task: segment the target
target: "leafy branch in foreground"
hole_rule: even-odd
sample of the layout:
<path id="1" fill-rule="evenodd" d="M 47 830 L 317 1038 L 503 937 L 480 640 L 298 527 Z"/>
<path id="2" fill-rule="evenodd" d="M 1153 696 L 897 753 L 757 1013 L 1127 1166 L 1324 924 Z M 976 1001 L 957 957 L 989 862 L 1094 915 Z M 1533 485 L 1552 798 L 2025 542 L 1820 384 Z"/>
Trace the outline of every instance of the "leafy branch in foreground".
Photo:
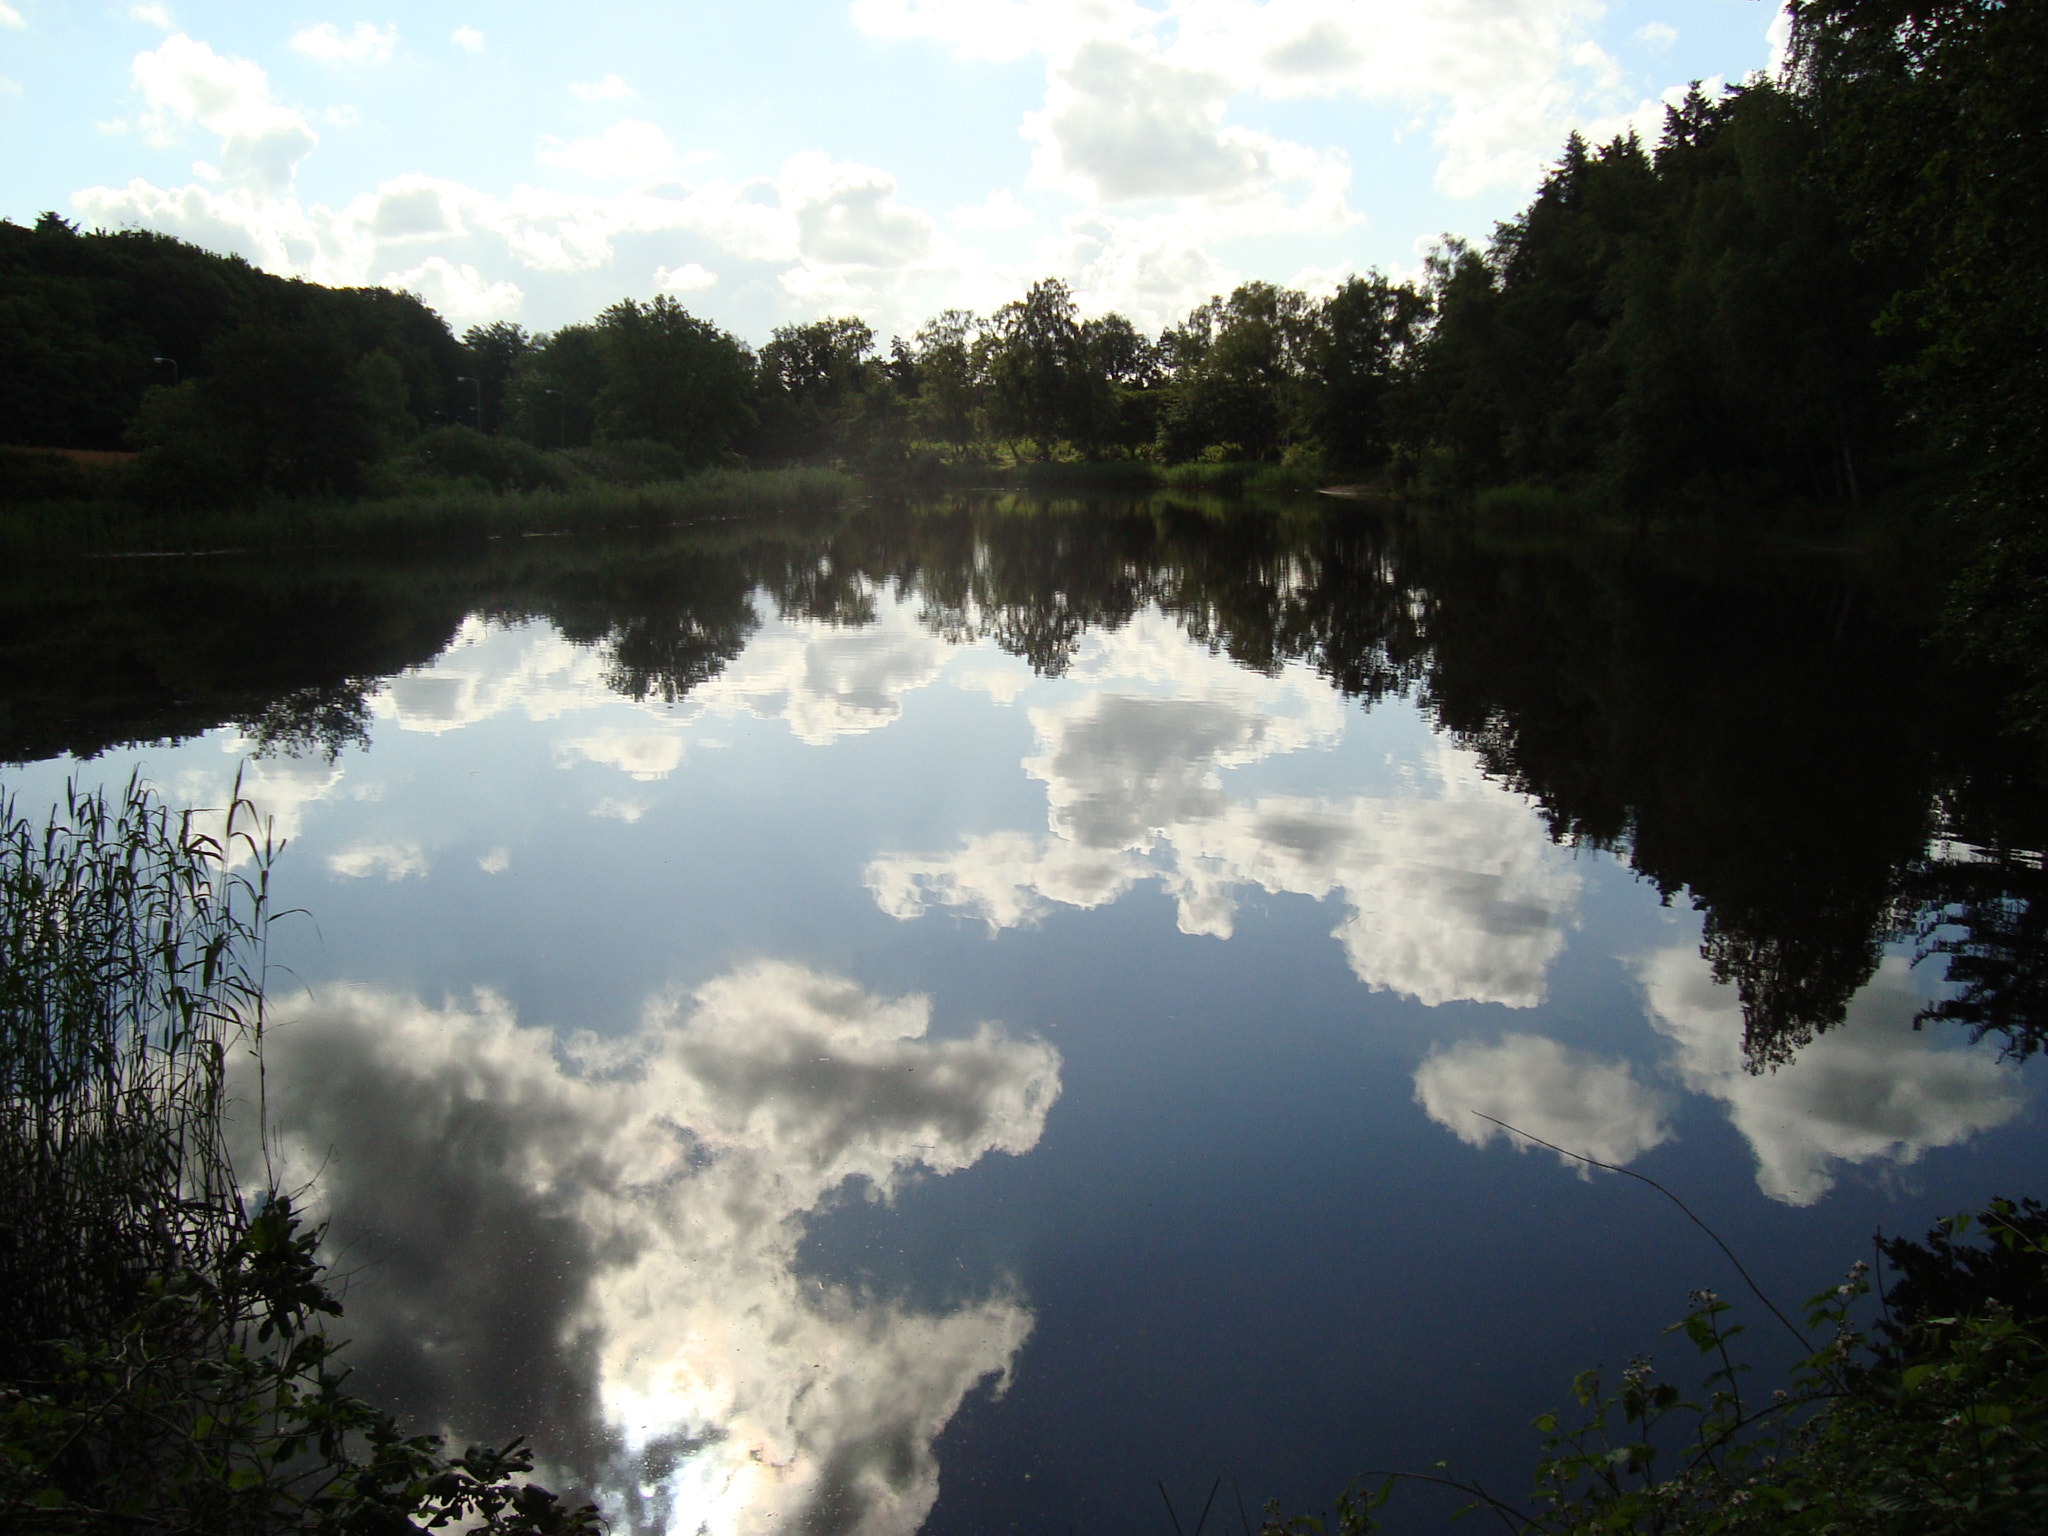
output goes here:
<path id="1" fill-rule="evenodd" d="M 40 830 L 0 798 L 0 1310 L 11 1349 L 0 1365 L 0 1532 L 394 1533 L 451 1527 L 524 1536 L 583 1536 L 603 1526 L 594 1507 L 573 1508 L 528 1481 L 533 1459 L 519 1442 L 446 1457 L 436 1436 L 402 1436 L 391 1416 L 349 1395 L 325 1321 L 341 1314 L 316 1255 L 321 1233 L 303 1226 L 288 1197 L 269 1190 L 244 1207 L 222 1128 L 229 1053 L 260 1050 L 270 867 L 277 851 L 238 789 L 216 837 L 132 779 L 120 797 L 74 792 Z"/>
<path id="2" fill-rule="evenodd" d="M 1439 1466 L 1434 1474 L 1375 1474 L 1348 1489 L 1329 1518 L 1269 1514 L 1260 1536 L 1363 1536 L 1379 1528 L 1376 1514 L 1402 1482 L 1454 1487 L 1519 1536 L 1737 1536 L 1747 1533 L 1865 1533 L 1869 1536 L 1981 1536 L 2035 1529 L 2048 1501 L 2048 1229 L 2038 1206 L 1995 1199 L 1982 1213 L 1947 1218 L 1921 1243 L 1893 1238 L 1881 1250 L 1909 1279 L 1887 1294 L 1887 1347 L 1874 1346 L 1853 1320 L 1858 1303 L 1872 1291 L 1868 1266 L 1857 1262 L 1843 1281 L 1808 1300 L 1804 1316 L 1807 1351 L 1784 1386 L 1764 1396 L 1743 1390 L 1747 1371 L 1732 1346 L 1745 1329 L 1713 1291 L 1695 1291 L 1688 1315 L 1669 1331 L 1682 1332 L 1707 1366 L 1700 1399 L 1689 1399 L 1638 1356 L 1609 1391 L 1599 1371 L 1581 1372 L 1572 1386 L 1580 1417 L 1568 1426 L 1553 1412 L 1534 1421 L 1544 1440 L 1528 1505 L 1511 1504 Z"/>

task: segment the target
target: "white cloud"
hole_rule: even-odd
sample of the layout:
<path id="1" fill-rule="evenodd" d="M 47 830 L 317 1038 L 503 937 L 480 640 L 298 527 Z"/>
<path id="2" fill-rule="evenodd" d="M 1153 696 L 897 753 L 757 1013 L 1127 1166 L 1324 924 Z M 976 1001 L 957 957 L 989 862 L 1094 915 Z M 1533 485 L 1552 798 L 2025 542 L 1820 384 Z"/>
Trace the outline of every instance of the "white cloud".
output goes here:
<path id="1" fill-rule="evenodd" d="M 1056 906 L 1091 908 L 1116 899 L 1140 881 L 1155 879 L 1176 901 L 1182 931 L 1227 939 L 1233 930 L 1240 886 L 1334 901 L 1345 911 L 1333 933 L 1362 982 L 1434 1005 L 1460 999 L 1529 1008 L 1543 1001 L 1548 965 L 1562 949 L 1577 899 L 1578 880 L 1529 803 L 1483 778 L 1467 756 L 1440 745 L 1416 793 L 1383 797 L 1233 796 L 1224 772 L 1341 736 L 1345 711 L 1324 680 L 1298 667 L 1268 679 L 1189 646 L 1172 622 L 1152 612 L 1113 635 L 1092 636 L 1072 675 L 1100 685 L 1062 705 L 1030 711 L 1038 749 L 1022 766 L 1047 786 L 1048 832 L 985 833 L 939 855 L 891 853 L 871 861 L 863 875 L 881 910 L 906 921 L 934 908 L 952 908 L 999 929 L 1036 923 Z"/>
<path id="2" fill-rule="evenodd" d="M 618 696 L 605 685 L 605 658 L 598 649 L 567 641 L 545 623 L 498 625 L 473 617 L 465 620 L 441 655 L 428 664 L 391 678 L 372 702 L 375 713 L 409 731 L 440 734 L 514 711 L 533 721 L 556 719 L 566 714 L 617 704 Z"/>
<path id="3" fill-rule="evenodd" d="M 388 842 L 359 844 L 330 856 L 327 861 L 329 869 L 335 874 L 345 878 L 358 879 L 380 874 L 387 881 L 394 882 L 414 877 L 424 877 L 428 871 L 428 862 L 418 843 L 409 839 Z"/>
<path id="4" fill-rule="evenodd" d="M 0 0 L 0 27 L 15 29 L 25 28 L 27 24 L 21 13 L 12 5 Z"/>
<path id="5" fill-rule="evenodd" d="M 167 6 L 160 4 L 132 4 L 129 13 L 130 18 L 158 28 L 163 31 L 168 32 L 175 30 L 175 24 Z"/>
<path id="6" fill-rule="evenodd" d="M 626 824 L 636 824 L 651 807 L 649 803 L 641 800 L 603 797 L 593 807 L 588 814 L 594 818 L 616 820 Z"/>
<path id="7" fill-rule="evenodd" d="M 499 845 L 478 858 L 478 867 L 483 873 L 494 875 L 505 873 L 510 867 L 511 857 L 509 848 Z"/>
<path id="8" fill-rule="evenodd" d="M 219 137 L 223 173 L 253 199 L 288 194 L 298 165 L 319 141 L 302 116 L 272 100 L 266 73 L 253 62 L 220 55 L 181 33 L 166 38 L 158 48 L 135 56 L 131 75 L 146 104 L 141 123 L 148 136 L 159 145 L 173 144 L 194 124 Z"/>
<path id="9" fill-rule="evenodd" d="M 654 730 L 613 727 L 554 743 L 554 757 L 559 766 L 568 767 L 579 761 L 616 768 L 638 782 L 650 782 L 670 776 L 683 762 L 687 745 L 676 730 Z"/>
<path id="10" fill-rule="evenodd" d="M 386 273 L 378 281 L 382 287 L 416 293 L 458 328 L 468 323 L 485 322 L 517 314 L 524 304 L 524 294 L 518 285 L 507 280 L 488 282 L 473 264 L 454 264 L 441 256 L 433 256 L 411 269 Z"/>
<path id="11" fill-rule="evenodd" d="M 1789 59 L 1793 27 L 1793 17 L 1791 4 L 1780 5 L 1766 31 L 1766 39 L 1768 50 L 1768 72 L 1774 76 L 1782 76 Z"/>
<path id="12" fill-rule="evenodd" d="M 323 62 L 339 64 L 381 64 L 389 62 L 397 45 L 398 35 L 395 25 L 379 27 L 367 22 L 358 22 L 351 33 L 344 34 L 332 23 L 321 23 L 304 27 L 292 35 L 289 45 L 296 51 Z"/>
<path id="13" fill-rule="evenodd" d="M 1846 1021 L 1801 1048 L 1794 1063 L 1753 1075 L 1742 1058 L 1743 1018 L 1735 987 L 1715 984 L 1707 963 L 1692 946 L 1679 946 L 1650 955 L 1640 967 L 1651 1023 L 1676 1044 L 1675 1064 L 1687 1088 L 1722 1101 L 1757 1158 L 1757 1185 L 1766 1196 L 1794 1206 L 1812 1205 L 1833 1188 L 1839 1163 L 1906 1165 L 1930 1149 L 1958 1145 L 2009 1120 L 2023 1104 L 2017 1079 L 1991 1049 L 1944 1047 L 1940 1033 L 1912 1028 L 1921 1002 L 1905 959 L 1887 957 L 1875 978 L 1851 1000 Z"/>
<path id="14" fill-rule="evenodd" d="M 1634 35 L 1637 41 L 1648 47 L 1661 51 L 1668 50 L 1676 41 L 1679 35 L 1676 28 L 1664 22 L 1651 22 L 1637 29 Z"/>
<path id="15" fill-rule="evenodd" d="M 991 193 L 982 203 L 961 206 L 951 210 L 945 215 L 947 222 L 963 229 L 979 232 L 999 232 L 1027 226 L 1033 222 L 1033 215 L 1008 189 L 999 189 Z"/>
<path id="16" fill-rule="evenodd" d="M 1144 189 L 1234 192 L 1262 173 L 1261 160 L 1288 148 L 1253 131 L 1222 126 L 1222 105 L 1235 100 L 1338 95 L 1410 108 L 1440 149 L 1437 184 L 1456 197 L 1533 182 L 1570 126 L 1596 124 L 1633 105 L 1620 100 L 1621 73 L 1587 31 L 1605 8 L 1596 0 L 1191 0 L 1162 8 L 1107 0 L 853 0 L 851 16 L 870 35 L 935 38 L 965 57 L 1046 59 L 1047 97 L 1026 128 L 1062 169 L 1113 194 L 1142 195 Z M 1110 151 L 1129 157 L 1120 168 Z"/>
<path id="17" fill-rule="evenodd" d="M 1297 171 L 1314 162 L 1311 152 L 1220 121 L 1232 90 L 1225 76 L 1171 66 L 1144 45 L 1102 40 L 1089 42 L 1053 68 L 1043 109 L 1025 118 L 1024 133 L 1036 146 L 1030 183 L 1114 203 L 1163 197 L 1205 197 L 1236 199 L 1282 176 L 1284 161 Z"/>
<path id="18" fill-rule="evenodd" d="M 1486 1115 L 1556 1146 L 1621 1167 L 1671 1138 L 1666 1097 L 1638 1079 L 1627 1062 L 1604 1061 L 1540 1036 L 1511 1033 L 1490 1047 L 1472 1040 L 1432 1051 L 1415 1073 L 1415 1098 L 1430 1118 L 1476 1148 L 1500 1137 L 1526 1152 L 1533 1143 L 1481 1117 Z M 1564 1165 L 1590 1177 L 1590 1167 L 1579 1159 L 1560 1156 Z"/>
<path id="19" fill-rule="evenodd" d="M 888 1199 L 908 1181 L 1033 1148 L 1060 1088 L 1057 1051 L 985 1024 L 967 1035 L 934 1039 L 924 998 L 876 998 L 849 982 L 786 964 L 761 964 L 719 978 L 689 998 L 651 1002 L 639 1030 L 620 1040 L 571 1039 L 520 1024 L 497 998 L 438 1009 L 373 991 L 339 988 L 284 1010 L 267 1035 L 266 1086 L 286 1178 L 315 1174 L 314 1216 L 328 1221 L 329 1247 L 367 1261 L 349 1294 L 350 1361 L 363 1385 L 404 1382 L 409 1414 L 468 1440 L 531 1433 L 561 1479 L 595 1489 L 618 1527 L 751 1536 L 824 1524 L 869 1536 L 910 1536 L 939 1490 L 933 1443 L 977 1382 L 1003 1383 L 1033 1320 L 1007 1290 L 925 1307 L 799 1273 L 798 1252 L 811 1214 L 849 1186 Z"/>
<path id="20" fill-rule="evenodd" d="M 485 38 L 483 33 L 467 25 L 461 25 L 450 34 L 450 39 L 456 46 L 470 52 L 481 52 L 485 45 Z"/>
<path id="21" fill-rule="evenodd" d="M 569 87 L 570 91 L 581 100 L 592 103 L 636 99 L 637 93 L 622 77 L 614 73 L 593 82 L 572 82 Z"/>
<path id="22" fill-rule="evenodd" d="M 757 633 L 743 654 L 692 694 L 691 708 L 704 714 L 783 719 L 798 739 L 815 746 L 884 728 L 901 717 L 903 696 L 933 683 L 949 658 L 949 645 L 917 622 L 908 606 L 890 602 L 878 605 L 872 622 L 857 627 L 816 621 L 789 621 Z"/>
<path id="23" fill-rule="evenodd" d="M 698 263 L 686 263 L 674 268 L 658 267 L 655 274 L 655 287 L 657 291 L 674 295 L 705 290 L 717 286 L 718 276 Z"/>
<path id="24" fill-rule="evenodd" d="M 675 163 L 675 151 L 666 134 L 652 122 L 627 119 L 613 124 L 598 134 L 566 143 L 545 137 L 537 154 L 541 163 L 563 167 L 592 180 L 642 181 L 661 175 Z"/>

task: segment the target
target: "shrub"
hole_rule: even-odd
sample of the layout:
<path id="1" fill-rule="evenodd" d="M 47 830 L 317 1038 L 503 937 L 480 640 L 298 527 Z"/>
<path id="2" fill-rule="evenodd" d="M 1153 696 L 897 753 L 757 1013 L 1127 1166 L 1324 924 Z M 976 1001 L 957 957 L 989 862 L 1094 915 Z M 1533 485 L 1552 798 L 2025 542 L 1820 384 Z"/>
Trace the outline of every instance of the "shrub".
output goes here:
<path id="1" fill-rule="evenodd" d="M 561 464 L 529 443 L 505 436 L 491 437 L 459 425 L 438 428 L 419 437 L 406 456 L 408 469 L 437 478 L 484 483 L 497 492 L 564 488 L 569 478 Z"/>

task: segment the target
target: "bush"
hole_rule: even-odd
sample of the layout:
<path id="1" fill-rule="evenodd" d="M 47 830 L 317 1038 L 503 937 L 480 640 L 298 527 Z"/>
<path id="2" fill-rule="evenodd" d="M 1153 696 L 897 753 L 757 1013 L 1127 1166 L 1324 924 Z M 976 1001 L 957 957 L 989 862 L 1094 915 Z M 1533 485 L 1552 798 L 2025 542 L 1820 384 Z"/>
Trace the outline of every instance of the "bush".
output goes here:
<path id="1" fill-rule="evenodd" d="M 562 456 L 576 473 L 606 484 L 633 487 L 688 478 L 694 472 L 691 460 L 681 451 L 666 444 L 649 440 L 623 440 L 599 443 L 586 448 L 570 450 Z"/>
<path id="2" fill-rule="evenodd" d="M 525 442 L 506 436 L 491 437 L 459 425 L 438 428 L 421 436 L 405 456 L 405 470 L 448 480 L 481 482 L 496 492 L 565 488 L 570 477 L 556 459 Z"/>
<path id="3" fill-rule="evenodd" d="M 88 467 L 66 453 L 50 450 L 0 447 L 0 503 L 20 503 L 87 500 L 99 491 L 97 479 Z"/>

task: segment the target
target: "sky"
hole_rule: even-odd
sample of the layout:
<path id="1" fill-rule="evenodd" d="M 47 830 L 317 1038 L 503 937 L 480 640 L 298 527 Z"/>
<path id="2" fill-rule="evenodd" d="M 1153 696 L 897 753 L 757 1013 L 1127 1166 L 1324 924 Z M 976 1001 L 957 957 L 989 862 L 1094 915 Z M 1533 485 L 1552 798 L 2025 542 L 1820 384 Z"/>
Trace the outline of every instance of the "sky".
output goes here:
<path id="1" fill-rule="evenodd" d="M 1352 271 L 1411 273 L 1444 233 L 1481 240 L 1522 205 L 1571 129 L 1600 141 L 1633 126 L 1653 140 L 1673 93 L 1771 68 L 1785 31 L 1771 0 L 756 0 L 751 4 L 415 0 L 401 11 L 176 0 L 0 0 L 0 217 L 26 223 L 51 208 L 89 227 L 160 229 L 288 276 L 417 291 L 458 329 L 503 318 L 539 331 L 588 318 L 616 299 L 666 293 L 756 345 L 778 325 L 849 312 L 902 336 L 948 306 L 988 312 L 1047 275 L 1067 280 L 1087 314 L 1118 309 L 1153 330 L 1249 278 L 1327 292 Z"/>

